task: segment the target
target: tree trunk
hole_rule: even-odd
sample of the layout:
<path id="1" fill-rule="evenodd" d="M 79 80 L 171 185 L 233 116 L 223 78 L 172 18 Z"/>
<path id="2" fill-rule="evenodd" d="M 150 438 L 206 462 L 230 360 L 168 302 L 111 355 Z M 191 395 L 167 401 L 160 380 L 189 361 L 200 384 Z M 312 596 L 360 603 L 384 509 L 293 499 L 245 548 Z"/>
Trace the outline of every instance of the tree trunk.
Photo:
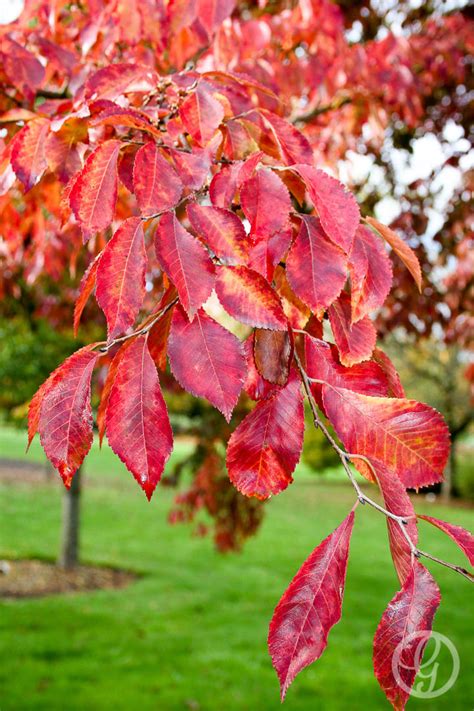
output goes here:
<path id="1" fill-rule="evenodd" d="M 444 475 L 444 480 L 442 484 L 441 495 L 443 500 L 447 502 L 458 495 L 458 492 L 456 478 L 456 441 L 453 436 L 449 458 Z"/>
<path id="2" fill-rule="evenodd" d="M 68 569 L 74 568 L 79 562 L 80 513 L 81 472 L 81 468 L 79 468 L 72 480 L 71 488 L 63 494 L 62 514 L 61 548 L 58 560 L 58 565 L 63 568 Z"/>

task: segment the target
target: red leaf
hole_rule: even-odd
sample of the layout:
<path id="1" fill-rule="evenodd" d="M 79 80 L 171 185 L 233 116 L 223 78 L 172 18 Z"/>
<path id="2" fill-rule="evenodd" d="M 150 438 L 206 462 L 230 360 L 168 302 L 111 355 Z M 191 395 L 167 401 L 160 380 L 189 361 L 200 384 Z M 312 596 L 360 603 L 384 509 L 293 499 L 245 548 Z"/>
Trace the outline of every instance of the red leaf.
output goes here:
<path id="1" fill-rule="evenodd" d="M 350 252 L 355 234 L 360 220 L 360 211 L 354 196 L 349 192 L 345 188 L 341 183 L 324 172 L 307 165 L 298 165 L 294 167 L 304 180 L 306 184 L 310 198 L 318 213 L 323 229 L 331 240 L 346 252 Z"/>
<path id="2" fill-rule="evenodd" d="M 366 217 L 365 221 L 382 236 L 385 241 L 389 244 L 405 265 L 411 274 L 420 292 L 422 285 L 422 277 L 420 265 L 417 257 L 414 251 L 392 230 L 371 217 Z"/>
<path id="3" fill-rule="evenodd" d="M 261 274 L 270 282 L 274 276 L 275 269 L 278 264 L 284 257 L 291 243 L 293 233 L 290 227 L 279 232 L 277 232 L 267 238 L 259 240 L 251 247 L 249 255 L 248 266 Z"/>
<path id="4" fill-rule="evenodd" d="M 125 220 L 107 244 L 98 265 L 97 278 L 96 298 L 107 319 L 109 341 L 123 333 L 133 325 L 142 304 L 145 293 L 145 282 L 146 256 L 142 223 L 141 218 L 133 217 Z"/>
<path id="5" fill-rule="evenodd" d="M 38 118 L 27 123 L 14 138 L 11 153 L 11 165 L 16 175 L 24 185 L 26 190 L 30 190 L 40 179 L 43 174 L 48 167 L 45 150 L 45 143 L 50 124 L 48 119 Z"/>
<path id="6" fill-rule="evenodd" d="M 29 404 L 28 411 L 28 436 L 27 451 L 38 430 L 39 421 L 42 403 L 45 395 L 53 383 L 54 381 L 55 372 L 53 372 L 42 384 L 33 396 Z"/>
<path id="7" fill-rule="evenodd" d="M 251 177 L 262 157 L 263 153 L 260 151 L 255 153 L 246 160 L 237 162 L 230 165 L 224 165 L 220 171 L 215 174 L 211 182 L 209 192 L 212 203 L 216 206 L 224 208 L 230 208 L 237 191 L 243 184 L 247 180 Z"/>
<path id="8" fill-rule="evenodd" d="M 292 353 L 292 343 L 288 331 L 276 331 L 265 329 L 256 329 L 254 336 L 254 352 L 255 364 L 260 374 L 269 382 L 281 386 L 285 385 L 289 377 L 290 361 Z"/>
<path id="9" fill-rule="evenodd" d="M 48 458 L 61 475 L 65 485 L 69 488 L 74 474 L 82 463 L 91 446 L 93 437 L 92 426 L 92 414 L 90 402 L 91 382 L 92 371 L 99 354 L 91 349 L 97 344 L 91 344 L 73 354 L 57 368 L 44 385 L 41 402 L 39 408 L 38 428 L 42 445 Z"/>
<path id="10" fill-rule="evenodd" d="M 112 449 L 124 463 L 150 499 L 157 484 L 161 478 L 164 467 L 173 447 L 173 439 L 166 406 L 161 391 L 156 367 L 148 351 L 146 337 L 142 336 L 134 340 L 120 357 L 108 401 L 106 417 L 107 438 Z"/>
<path id="11" fill-rule="evenodd" d="M 136 154 L 133 171 L 133 181 L 134 191 L 142 215 L 148 216 L 171 209 L 176 206 L 180 199 L 183 189 L 182 183 L 174 168 L 161 154 L 154 142 L 147 142 Z"/>
<path id="12" fill-rule="evenodd" d="M 224 20 L 231 15 L 235 5 L 235 0 L 197 0 L 197 15 L 201 24 L 203 25 L 209 37 L 211 37 L 217 29 L 218 30 Z"/>
<path id="13" fill-rule="evenodd" d="M 296 163 L 312 163 L 313 159 L 313 152 L 310 144 L 304 135 L 290 123 L 272 112 L 260 108 L 260 114 L 262 117 L 264 124 L 268 126 L 280 151 L 282 159 L 288 165 Z"/>
<path id="14" fill-rule="evenodd" d="M 204 151 L 199 151 L 195 149 L 193 153 L 188 153 L 176 150 L 169 150 L 180 178 L 184 186 L 192 190 L 198 190 L 202 187 L 209 172 L 211 161 L 209 155 Z"/>
<path id="15" fill-rule="evenodd" d="M 191 225 L 197 234 L 224 263 L 233 265 L 246 263 L 249 247 L 249 242 L 242 222 L 232 211 L 211 206 L 202 206 L 195 203 L 190 203 L 187 208 L 187 214 Z"/>
<path id="16" fill-rule="evenodd" d="M 131 346 L 135 339 L 132 338 L 123 343 L 115 355 L 109 366 L 101 394 L 101 398 L 97 412 L 97 425 L 98 429 L 100 446 L 102 446 L 103 438 L 105 434 L 106 426 L 106 414 L 111 391 L 120 361 L 127 349 Z"/>
<path id="17" fill-rule="evenodd" d="M 231 481 L 238 490 L 245 495 L 265 499 L 284 490 L 292 481 L 292 474 L 300 457 L 303 443 L 304 423 L 303 397 L 301 391 L 301 384 L 296 374 L 292 373 L 286 386 L 257 404 L 253 411 L 242 421 L 230 437 L 227 449 L 227 467 Z"/>
<path id="18" fill-rule="evenodd" d="M 149 333 L 148 338 L 148 345 L 150 354 L 158 368 L 164 372 L 166 369 L 166 363 L 168 340 L 173 314 L 173 306 L 154 324 Z"/>
<path id="19" fill-rule="evenodd" d="M 78 297 L 75 303 L 73 324 L 74 330 L 74 335 L 76 338 L 82 313 L 90 295 L 95 288 L 97 271 L 102 253 L 101 251 L 89 265 L 82 278 L 80 284 Z"/>
<path id="20" fill-rule="evenodd" d="M 349 259 L 351 286 L 352 323 L 358 322 L 373 311 L 380 308 L 383 304 L 390 290 L 393 276 L 391 262 L 383 246 L 372 231 L 362 226 L 358 226 Z"/>
<path id="21" fill-rule="evenodd" d="M 390 602 L 381 619 L 374 640 L 373 658 L 375 674 L 382 689 L 393 707 L 399 711 L 404 710 L 410 692 L 400 686 L 394 674 L 393 665 L 397 669 L 398 677 L 408 689 L 412 688 L 422 657 L 422 652 L 430 635 L 434 616 L 441 600 L 439 590 L 431 574 L 416 560 L 402 588 Z M 394 656 L 397 652 L 399 656 L 398 664 Z"/>
<path id="22" fill-rule="evenodd" d="M 209 297 L 213 289 L 215 280 L 214 267 L 204 248 L 196 238 L 184 229 L 173 213 L 167 213 L 161 219 L 155 238 L 156 251 L 159 262 L 177 289 L 180 300 L 188 316 L 192 319 L 195 313 Z"/>
<path id="23" fill-rule="evenodd" d="M 356 323 L 351 324 L 351 304 L 349 295 L 343 291 L 337 300 L 329 308 L 329 319 L 341 360 L 344 365 L 349 366 L 359 363 L 370 358 L 376 343 L 376 330 L 371 320 L 366 316 Z"/>
<path id="24" fill-rule="evenodd" d="M 244 182 L 240 192 L 242 208 L 251 225 L 251 237 L 255 240 L 263 239 L 283 230 L 289 226 L 289 217 L 291 209 L 291 201 L 287 188 L 277 175 L 269 169 L 261 169 L 254 176 Z"/>
<path id="25" fill-rule="evenodd" d="M 121 143 L 116 140 L 109 140 L 99 145 L 92 154 L 88 157 L 82 170 L 74 181 L 69 197 L 71 209 L 79 222 L 85 239 L 111 225 L 113 219 L 117 197 L 117 161 Z"/>
<path id="26" fill-rule="evenodd" d="M 388 396 L 392 397 L 405 398 L 405 393 L 400 380 L 400 377 L 389 357 L 379 348 L 375 348 L 372 355 L 372 359 L 380 366 L 386 375 L 389 386 Z"/>
<path id="27" fill-rule="evenodd" d="M 423 519 L 444 532 L 454 541 L 465 554 L 472 566 L 474 566 L 474 536 L 468 531 L 460 526 L 445 522 L 430 516 L 424 515 L 418 515 L 418 518 Z"/>
<path id="28" fill-rule="evenodd" d="M 375 470 L 378 484 L 384 500 L 385 508 L 393 514 L 405 517 L 409 521 L 404 525 L 404 529 L 416 546 L 418 539 L 418 530 L 414 508 L 403 484 L 398 476 L 393 472 L 388 470 L 382 463 L 371 457 L 371 462 Z M 411 548 L 398 522 L 387 517 L 387 526 L 392 559 L 402 586 L 412 569 L 412 557 Z"/>
<path id="29" fill-rule="evenodd" d="M 268 329 L 283 330 L 287 329 L 287 322 L 278 296 L 265 279 L 258 273 L 245 267 L 222 267 L 218 270 L 215 288 L 219 301 L 228 313 L 236 319 L 249 325 Z"/>
<path id="30" fill-rule="evenodd" d="M 155 89 L 159 78 L 156 73 L 149 67 L 134 63 L 116 63 L 109 64 L 96 72 L 88 78 L 85 87 L 85 97 L 89 100 L 107 99 L 114 100 L 123 94 L 135 92 L 146 92 Z"/>
<path id="31" fill-rule="evenodd" d="M 199 145 L 204 146 L 210 142 L 224 117 L 224 109 L 221 103 L 214 97 L 210 86 L 205 83 L 200 81 L 193 93 L 180 105 L 179 113 L 185 129 L 196 141 Z"/>
<path id="32" fill-rule="evenodd" d="M 294 293 L 291 288 L 287 278 L 286 270 L 280 266 L 276 266 L 274 276 L 275 286 L 282 303 L 283 309 L 286 316 L 291 327 L 300 329 L 304 328 L 311 314 L 310 310 Z"/>
<path id="33" fill-rule="evenodd" d="M 321 656 L 327 645 L 327 639 L 330 629 L 341 619 L 343 598 L 350 542 L 355 512 L 351 512 L 343 522 L 316 548 L 302 565 L 282 597 L 276 608 L 269 627 L 268 645 L 273 665 L 280 681 L 281 697 L 283 702 L 288 688 L 298 673 Z"/>
<path id="34" fill-rule="evenodd" d="M 356 393 L 347 389 L 324 385 L 322 389 L 324 406 L 328 416 L 335 430 L 348 452 L 364 455 L 382 462 L 391 472 L 395 472 L 407 488 L 418 488 L 441 481 L 449 452 L 449 431 L 441 415 L 431 407 L 412 400 L 373 397 Z M 356 464 L 360 470 L 366 469 L 360 461 Z"/>
<path id="35" fill-rule="evenodd" d="M 305 341 L 305 352 L 306 368 L 308 376 L 337 387 L 341 387 L 367 395 L 382 396 L 388 396 L 388 381 L 381 368 L 376 363 L 370 362 L 361 363 L 351 367 L 344 367 L 337 360 L 335 349 L 322 340 L 306 336 Z M 322 405 L 321 398 L 321 384 L 312 383 L 311 388 L 320 406 Z"/>
<path id="36" fill-rule="evenodd" d="M 207 398 L 223 415 L 229 421 L 240 394 L 245 374 L 245 363 L 241 345 L 236 337 L 217 323 L 202 310 L 198 311 L 193 321 L 189 323 L 181 308 L 177 307 L 174 312 L 169 339 L 168 350 L 171 370 L 182 387 L 195 396 Z"/>
<path id="37" fill-rule="evenodd" d="M 339 248 L 329 241 L 321 227 L 320 221 L 313 217 L 303 217 L 298 235 L 288 255 L 286 273 L 290 284 L 293 290 L 313 311 L 317 312 L 329 306 L 339 295 L 346 281 L 347 258 Z"/>
<path id="38" fill-rule="evenodd" d="M 243 348 L 246 360 L 247 372 L 245 381 L 243 386 L 246 393 L 254 400 L 264 399 L 274 391 L 276 386 L 268 381 L 261 375 L 257 369 L 254 357 L 254 333 L 252 333 L 243 344 Z M 281 333 L 272 331 L 269 333 Z"/>

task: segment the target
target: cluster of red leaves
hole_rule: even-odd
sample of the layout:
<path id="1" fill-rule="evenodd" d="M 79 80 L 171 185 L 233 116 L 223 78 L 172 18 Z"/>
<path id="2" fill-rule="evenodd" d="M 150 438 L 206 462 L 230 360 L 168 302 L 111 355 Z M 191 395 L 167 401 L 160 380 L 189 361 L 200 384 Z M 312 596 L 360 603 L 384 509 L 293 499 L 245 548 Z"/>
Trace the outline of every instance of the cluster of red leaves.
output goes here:
<path id="1" fill-rule="evenodd" d="M 202 2 L 169 4 L 156 25 L 168 32 L 135 44 L 133 56 L 83 76 L 57 45 L 51 46 L 34 37 L 50 60 L 46 68 L 10 37 L 3 38 L 21 73 L 6 61 L 3 72 L 25 97 L 44 81 L 68 70 L 73 97 L 43 103 L 36 112 L 12 109 L 7 119 L 24 122 L 4 150 L 3 177 L 13 191 L 16 178 L 26 191 L 47 186 L 52 174 L 62 183 L 61 228 L 79 230 L 95 258 L 83 277 L 73 319 L 77 330 L 86 301 L 93 293 L 107 321 L 107 341 L 81 348 L 54 371 L 32 399 L 29 420 L 29 441 L 38 430 L 44 450 L 68 487 L 92 444 L 93 426 L 90 396 L 92 372 L 104 354 L 112 355 L 97 415 L 98 428 L 150 499 L 172 450 L 173 436 L 158 374 L 168 364 L 177 382 L 193 396 L 205 398 L 229 421 L 243 390 L 257 403 L 229 438 L 226 461 L 228 474 L 238 492 L 264 500 L 289 486 L 303 446 L 304 420 L 302 377 L 311 383 L 312 395 L 360 472 L 380 489 L 388 512 L 409 518 L 410 541 L 417 543 L 416 519 L 406 490 L 440 482 L 449 452 L 449 434 L 441 416 L 431 407 L 406 399 L 396 372 L 386 355 L 377 348 L 373 315 L 383 304 L 392 286 L 392 267 L 385 248 L 388 244 L 421 286 L 421 271 L 415 254 L 399 236 L 370 217 L 362 218 L 356 200 L 338 181 L 314 165 L 313 149 L 305 136 L 285 120 L 283 103 L 268 87 L 247 75 L 214 69 L 161 74 L 138 60 L 149 41 L 169 59 L 171 46 L 180 58 L 191 36 L 204 48 L 234 3 Z M 350 539 L 355 511 L 315 549 L 294 578 L 277 607 L 270 626 L 269 649 L 281 683 L 282 698 L 297 672 L 322 655 L 330 628 L 340 619 Z M 429 630 L 440 598 L 435 581 L 416 559 L 401 528 L 388 519 L 388 535 L 393 559 L 402 587 L 383 616 L 374 641 L 375 672 L 394 708 L 403 708 L 407 698 L 394 682 L 390 662 L 397 646 L 410 633 Z M 111 17 L 118 18 L 116 43 L 129 33 L 143 32 L 130 24 L 122 2 L 108 3 L 95 26 L 81 27 L 83 42 Z M 214 294 L 228 315 L 248 330 L 244 343 L 209 314 L 208 300 Z M 218 479 L 209 461 L 194 495 L 213 507 Z M 430 520 L 454 539 L 472 560 L 474 539 L 457 526 Z M 136 324 L 156 277 L 161 292 L 151 311 Z M 415 667 L 415 650 L 407 646 L 405 664 Z M 41 13 L 48 3 L 36 2 Z"/>

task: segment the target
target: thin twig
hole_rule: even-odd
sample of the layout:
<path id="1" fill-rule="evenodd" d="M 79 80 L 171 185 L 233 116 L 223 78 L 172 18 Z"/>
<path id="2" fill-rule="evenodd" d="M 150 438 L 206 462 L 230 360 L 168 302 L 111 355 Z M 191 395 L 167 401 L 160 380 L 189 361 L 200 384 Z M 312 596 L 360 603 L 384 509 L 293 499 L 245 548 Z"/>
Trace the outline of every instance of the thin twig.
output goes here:
<path id="1" fill-rule="evenodd" d="M 140 335 L 146 335 L 151 329 L 167 312 L 171 308 L 177 303 L 179 297 L 176 297 L 153 317 L 148 316 L 140 326 L 140 327 L 131 333 L 115 339 L 109 342 L 104 341 L 97 344 L 97 346 L 102 346 L 98 349 L 102 353 L 106 353 L 116 345 L 123 342 Z"/>
<path id="2" fill-rule="evenodd" d="M 470 581 L 474 583 L 474 576 L 463 568 L 438 558 L 424 551 L 420 550 L 410 536 L 406 527 L 411 517 L 395 515 L 365 495 L 354 476 L 349 463 L 351 459 L 357 458 L 362 460 L 369 466 L 376 477 L 374 468 L 370 460 L 362 455 L 346 452 L 339 446 L 319 415 L 317 405 L 311 391 L 311 382 L 316 382 L 324 384 L 324 382 L 308 376 L 302 364 L 298 354 L 295 349 L 294 355 L 295 361 L 302 378 L 303 384 L 310 406 L 315 426 L 320 429 L 340 457 L 342 465 L 357 495 L 358 501 L 362 504 L 367 504 L 398 524 L 402 533 L 408 544 L 413 558 L 425 557 L 458 573 Z"/>

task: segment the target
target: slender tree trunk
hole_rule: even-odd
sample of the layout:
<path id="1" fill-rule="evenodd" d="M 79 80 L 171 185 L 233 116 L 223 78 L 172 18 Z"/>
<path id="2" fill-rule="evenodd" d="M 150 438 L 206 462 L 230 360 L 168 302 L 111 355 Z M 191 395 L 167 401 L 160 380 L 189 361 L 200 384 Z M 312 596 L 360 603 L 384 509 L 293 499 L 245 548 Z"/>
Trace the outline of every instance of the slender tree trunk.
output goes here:
<path id="1" fill-rule="evenodd" d="M 71 569 L 78 565 L 79 559 L 80 525 L 80 503 L 81 481 L 81 468 L 79 468 L 73 478 L 70 489 L 63 493 L 62 514 L 61 548 L 58 560 L 58 566 L 67 569 Z"/>

